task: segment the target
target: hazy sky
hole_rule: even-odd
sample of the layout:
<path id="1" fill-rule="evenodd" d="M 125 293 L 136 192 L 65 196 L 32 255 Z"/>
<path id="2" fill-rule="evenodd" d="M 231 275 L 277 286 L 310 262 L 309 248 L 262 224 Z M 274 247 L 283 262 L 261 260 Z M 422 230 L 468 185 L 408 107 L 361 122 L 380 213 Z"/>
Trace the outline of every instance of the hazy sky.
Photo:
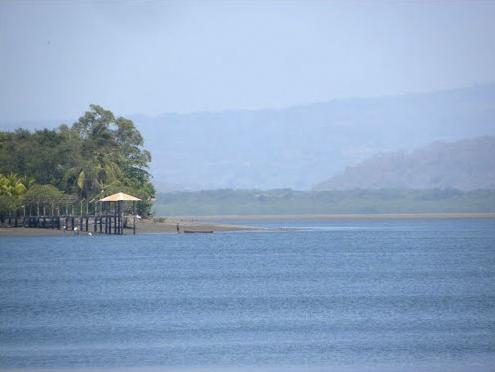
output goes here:
<path id="1" fill-rule="evenodd" d="M 153 115 L 165 112 L 273 107 L 328 100 L 341 97 L 392 94 L 448 88 L 495 81 L 495 2 L 487 1 L 350 2 L 298 1 L 176 1 L 97 1 L 0 1 L 0 120 L 40 120 L 78 117 L 90 103 L 98 103 L 120 114 L 140 113 Z"/>

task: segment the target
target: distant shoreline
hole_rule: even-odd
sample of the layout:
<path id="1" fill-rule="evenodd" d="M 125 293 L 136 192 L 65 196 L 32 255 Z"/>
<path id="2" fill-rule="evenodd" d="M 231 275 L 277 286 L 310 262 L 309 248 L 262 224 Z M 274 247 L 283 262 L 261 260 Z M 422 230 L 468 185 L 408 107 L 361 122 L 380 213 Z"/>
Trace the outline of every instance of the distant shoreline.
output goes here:
<path id="1" fill-rule="evenodd" d="M 172 217 L 202 221 L 224 221 L 247 220 L 383 220 L 414 219 L 495 219 L 495 212 L 487 213 L 401 213 L 379 214 L 298 214 L 276 215 L 222 215 L 200 216 L 194 216 Z"/>
<path id="2" fill-rule="evenodd" d="M 231 215 L 197 216 L 163 217 L 166 222 L 158 222 L 149 220 L 138 222 L 136 234 L 165 233 L 177 233 L 177 223 L 181 234 L 185 230 L 192 232 L 222 232 L 255 231 L 266 230 L 257 226 L 233 224 L 219 223 L 219 221 L 251 221 L 296 220 L 300 221 L 309 220 L 333 221 L 366 220 L 382 220 L 455 219 L 495 219 L 495 213 L 405 213 L 401 214 L 312 214 L 290 215 Z M 15 227 L 0 227 L 0 237 L 11 236 L 19 236 L 23 237 L 34 236 L 64 236 L 63 230 L 51 229 Z M 69 237 L 74 235 L 72 231 L 66 231 L 65 235 Z M 124 235 L 132 235 L 132 230 L 126 230 Z M 83 231 L 79 233 L 82 236 L 89 234 Z"/>

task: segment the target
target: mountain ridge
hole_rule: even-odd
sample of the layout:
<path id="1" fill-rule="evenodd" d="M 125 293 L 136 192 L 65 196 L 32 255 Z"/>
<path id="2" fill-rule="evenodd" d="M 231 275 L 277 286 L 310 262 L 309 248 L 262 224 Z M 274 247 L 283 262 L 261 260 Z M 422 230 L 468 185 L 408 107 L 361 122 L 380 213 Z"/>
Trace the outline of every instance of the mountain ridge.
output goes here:
<path id="1" fill-rule="evenodd" d="M 466 191 L 481 189 L 495 189 L 495 136 L 483 136 L 454 142 L 437 141 L 425 146 L 409 151 L 402 151 L 377 154 L 356 165 L 347 167 L 344 171 L 315 186 L 313 190 L 383 189 L 397 188 L 408 189 L 456 189 Z"/>
<path id="2" fill-rule="evenodd" d="M 152 165 L 155 179 L 167 181 L 182 185 L 189 189 L 236 188 L 253 188 L 268 189 L 289 187 L 294 189 L 307 190 L 320 181 L 380 151 L 409 150 L 437 140 L 452 141 L 483 135 L 495 135 L 495 84 L 456 90 L 387 97 L 348 99 L 273 110 L 243 111 L 233 111 L 216 113 L 173 115 L 141 121 L 141 126 L 155 159 Z"/>

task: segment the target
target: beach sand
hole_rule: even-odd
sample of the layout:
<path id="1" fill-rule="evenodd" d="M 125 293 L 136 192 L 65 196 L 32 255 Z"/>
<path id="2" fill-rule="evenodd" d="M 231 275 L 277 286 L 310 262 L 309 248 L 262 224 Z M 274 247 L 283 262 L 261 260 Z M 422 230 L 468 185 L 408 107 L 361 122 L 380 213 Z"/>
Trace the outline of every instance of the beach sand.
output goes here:
<path id="1" fill-rule="evenodd" d="M 179 230 L 182 234 L 184 231 L 197 232 L 207 232 L 211 231 L 215 232 L 242 231 L 259 230 L 259 228 L 244 225 L 224 224 L 208 222 L 204 222 L 202 219 L 192 218 L 168 217 L 170 218 L 165 218 L 163 222 L 148 220 L 140 221 L 137 226 L 137 233 L 161 233 L 166 232 L 177 233 L 177 223 L 179 226 Z"/>
<path id="2" fill-rule="evenodd" d="M 179 218 L 168 218 L 161 222 L 150 220 L 143 220 L 138 222 L 136 228 L 136 234 L 151 233 L 177 233 L 177 224 L 179 224 L 179 230 L 181 234 L 185 231 L 192 232 L 215 232 L 244 231 L 259 230 L 261 229 L 248 226 L 242 225 L 207 223 L 198 220 L 189 218 L 185 219 Z M 0 227 L 0 238 L 4 236 L 64 236 L 64 230 L 38 228 L 10 227 Z M 124 232 L 125 235 L 132 235 L 132 229 L 126 229 Z M 65 235 L 72 235 L 73 231 L 66 231 Z M 83 231 L 79 235 L 87 235 L 87 232 Z"/>

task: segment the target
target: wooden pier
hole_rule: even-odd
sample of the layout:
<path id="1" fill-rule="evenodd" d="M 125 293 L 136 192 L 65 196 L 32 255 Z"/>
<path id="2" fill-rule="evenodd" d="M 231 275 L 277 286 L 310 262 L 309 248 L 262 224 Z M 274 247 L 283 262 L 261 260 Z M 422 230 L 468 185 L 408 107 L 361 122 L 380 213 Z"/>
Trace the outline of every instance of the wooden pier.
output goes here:
<path id="1" fill-rule="evenodd" d="M 136 207 L 135 203 L 141 199 L 122 193 L 118 193 L 99 200 L 94 205 L 94 209 L 92 214 L 88 213 L 90 208 L 86 202 L 86 213 L 84 213 L 83 202 L 78 214 L 69 213 L 61 214 L 59 209 L 52 208 L 52 214 L 47 213 L 46 208 L 36 208 L 37 213 L 24 215 L 20 216 L 16 214 L 2 217 L 2 224 L 12 227 L 41 228 L 62 230 L 77 233 L 108 234 L 123 235 L 126 230 L 136 233 Z M 132 208 L 129 214 L 129 207 L 125 213 L 124 202 L 132 202 Z M 75 208 L 70 208 L 66 205 L 65 212 L 73 212 Z"/>
<path id="2" fill-rule="evenodd" d="M 103 215 L 65 216 L 11 216 L 4 218 L 3 224 L 12 227 L 41 228 L 62 230 L 78 232 L 90 232 L 93 234 L 109 234 L 122 235 L 127 231 L 131 231 L 134 235 L 136 232 L 136 222 L 134 216 L 127 216 L 111 214 L 105 214 Z"/>

